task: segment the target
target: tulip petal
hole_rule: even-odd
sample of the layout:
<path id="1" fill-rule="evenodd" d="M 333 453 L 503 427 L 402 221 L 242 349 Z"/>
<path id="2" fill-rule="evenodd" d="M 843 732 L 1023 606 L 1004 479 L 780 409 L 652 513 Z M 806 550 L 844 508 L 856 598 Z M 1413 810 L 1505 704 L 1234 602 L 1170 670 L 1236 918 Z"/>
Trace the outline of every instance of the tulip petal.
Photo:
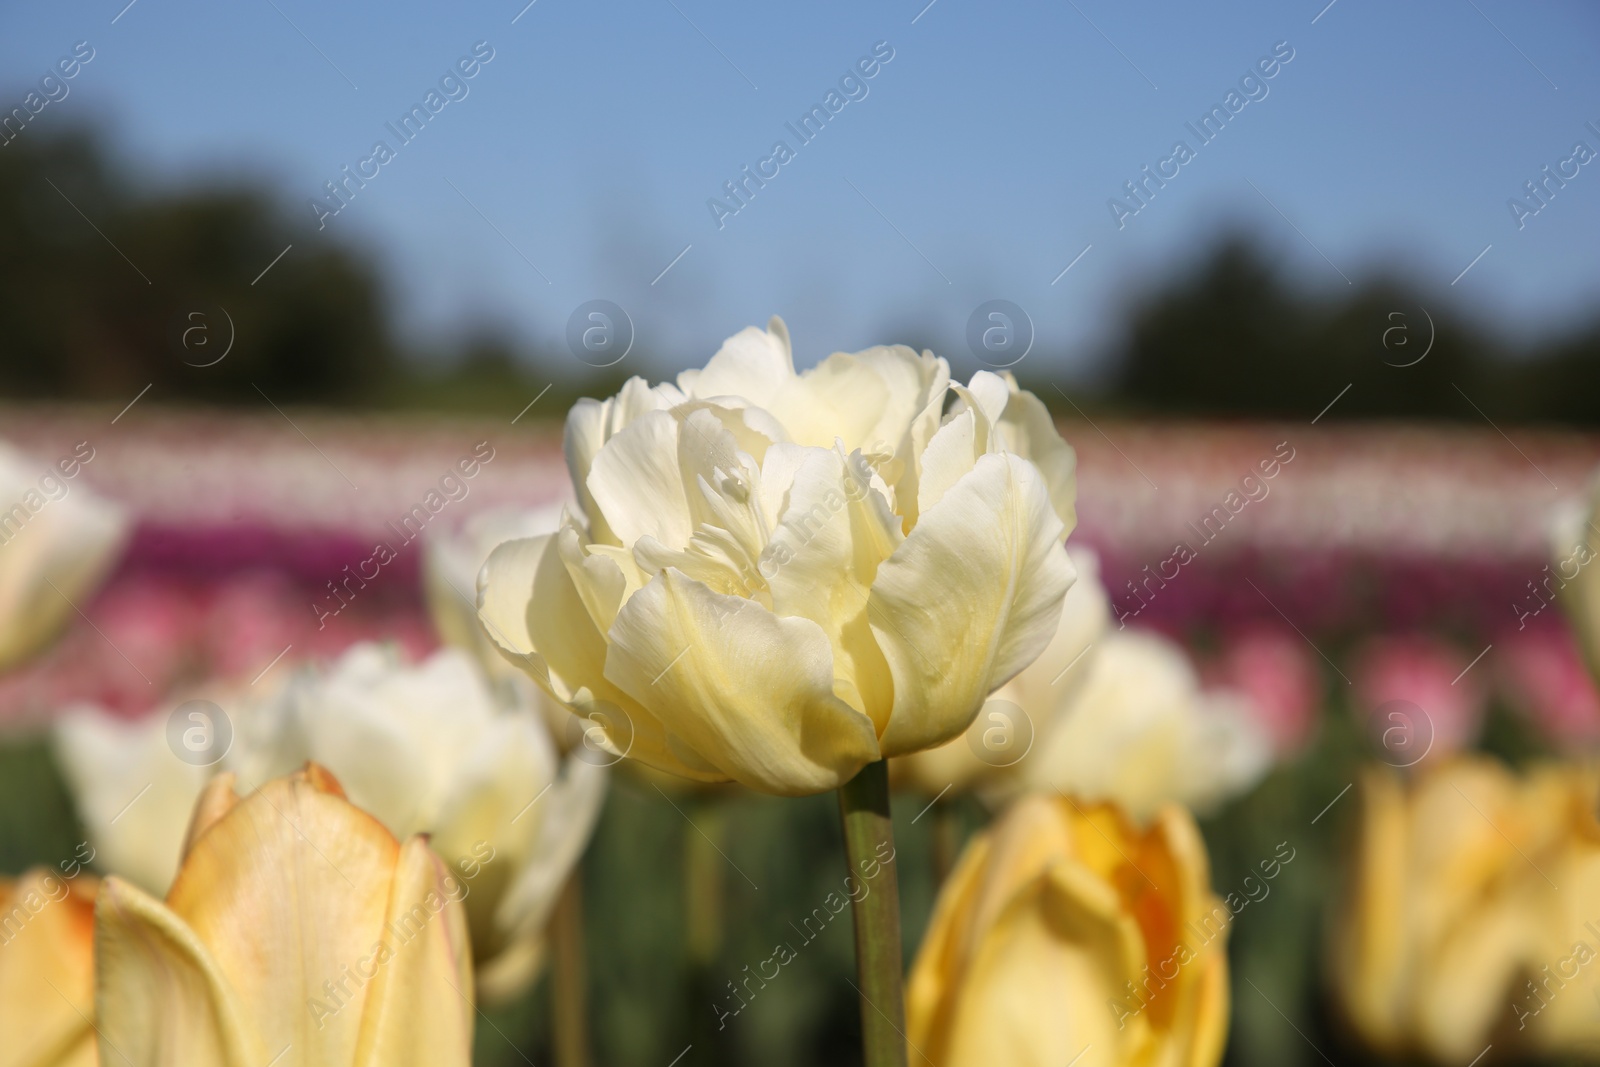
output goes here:
<path id="1" fill-rule="evenodd" d="M 608 781 L 608 770 L 569 756 L 561 776 L 527 816 L 537 820 L 533 852 L 503 896 L 493 918 L 495 928 L 508 943 L 501 955 L 538 962 L 534 947 L 542 942 L 555 901 L 583 853 L 603 805 Z M 496 973 L 497 985 L 504 983 L 501 975 Z M 485 988 L 485 995 L 502 992 Z"/>
<path id="2" fill-rule="evenodd" d="M 111 570 L 127 540 L 132 524 L 123 508 L 94 494 L 86 486 L 48 504 L 34 484 L 47 465 L 34 461 L 0 441 L 0 490 L 9 509 L 4 514 L 5 554 L 0 559 L 0 670 L 7 670 L 36 653 L 56 637 L 74 613 L 73 605 L 87 598 Z"/>
<path id="3" fill-rule="evenodd" d="M 183 844 L 181 856 L 186 858 L 199 838 L 237 805 L 239 799 L 235 790 L 236 776 L 233 772 L 222 772 L 208 781 L 197 801 Z"/>
<path id="4" fill-rule="evenodd" d="M 361 1026 L 354 1056 L 349 1060 L 329 1060 L 364 1067 L 464 1067 L 470 1064 L 474 1016 L 470 940 L 460 899 L 466 888 L 418 836 L 401 847 L 389 895 L 382 937 L 351 967 L 356 977 L 368 983 L 360 1016 Z"/>
<path id="5" fill-rule="evenodd" d="M 495 721 L 497 710 L 488 686 L 468 655 L 457 649 L 443 648 L 415 667 L 403 668 L 394 648 L 360 643 L 345 652 L 319 686 L 307 694 L 299 713 L 308 721 L 309 759 L 320 765 L 339 768 L 343 789 L 353 804 L 372 815 L 400 839 L 439 826 L 439 812 L 456 771 L 468 758 L 468 742 Z"/>
<path id="6" fill-rule="evenodd" d="M 0 1067 L 30 1067 L 65 1063 L 73 1056 L 92 1055 L 95 1038 L 90 1021 L 94 1012 L 93 944 L 94 930 L 94 880 L 85 874 L 74 880 L 42 868 L 27 872 L 15 881 L 0 878 L 0 1036 Z"/>
<path id="7" fill-rule="evenodd" d="M 886 662 L 868 623 L 868 594 L 879 565 L 903 539 L 889 504 L 861 473 L 867 464 L 859 452 L 847 459 L 837 450 L 807 449 L 787 494 L 788 505 L 768 547 L 762 574 L 768 578 L 773 613 L 810 619 L 823 628 L 832 646 L 835 695 L 867 714 L 880 734 L 889 721 L 894 690 Z"/>
<path id="8" fill-rule="evenodd" d="M 609 554 L 590 556 L 579 569 L 571 569 L 561 555 L 560 534 L 508 542 L 494 549 L 485 565 L 479 583 L 480 616 L 487 631 L 510 659 L 535 679 L 551 696 L 588 721 L 603 731 L 613 718 L 625 719 L 611 739 L 617 751 L 677 775 L 705 781 L 727 780 L 725 775 L 680 759 L 664 726 L 605 677 L 606 640 L 593 624 L 587 603 L 599 603 L 615 595 L 615 581 L 605 575 L 618 566 Z M 580 594 L 579 581 L 590 584 L 586 594 Z"/>
<path id="9" fill-rule="evenodd" d="M 281 1046 L 268 1051 L 243 1022 L 242 1003 L 205 944 L 175 912 L 134 886 L 112 876 L 103 885 L 96 908 L 96 1009 L 101 1063 L 147 1067 L 193 1064 L 209 1067 L 256 1067 L 278 1052 Z"/>
<path id="10" fill-rule="evenodd" d="M 926 448 L 919 457 L 920 471 L 917 487 L 917 513 L 918 519 L 940 501 L 944 494 L 973 469 L 976 456 L 982 452 L 987 430 L 981 420 L 981 414 L 970 407 L 954 413 L 932 436 Z"/>
<path id="11" fill-rule="evenodd" d="M 612 629 L 605 675 L 725 775 L 764 792 L 799 796 L 838 787 L 879 754 L 871 719 L 834 696 L 832 652 L 823 630 L 809 619 L 781 618 L 751 600 L 717 594 L 672 568 L 661 572 L 623 606 Z"/>
<path id="12" fill-rule="evenodd" d="M 471 892 L 464 901 L 470 921 L 475 955 L 484 959 L 499 951 L 503 937 L 493 917 L 507 885 L 531 860 L 541 823 L 557 771 L 557 757 L 550 738 L 531 710 L 503 713 L 483 729 L 475 746 L 456 766 L 451 787 L 432 825 L 431 848 L 470 883 Z"/>
<path id="13" fill-rule="evenodd" d="M 679 387 L 688 395 L 698 399 L 721 397 L 741 397 L 759 407 L 768 408 L 771 402 L 795 377 L 789 336 L 786 325 L 774 315 L 765 331 L 755 327 L 748 327 L 726 340 L 704 369 L 683 371 L 678 378 Z"/>
<path id="14" fill-rule="evenodd" d="M 894 678 L 894 710 L 881 741 L 885 755 L 901 755 L 939 744 L 966 729 L 987 695 L 1031 663 L 1050 641 L 1059 624 L 1062 600 L 1073 577 L 1072 565 L 1060 541 L 1062 528 L 1037 469 L 1012 455 L 986 454 L 923 515 L 906 539 L 879 568 L 871 590 L 871 622 Z"/>
<path id="15" fill-rule="evenodd" d="M 351 970 L 371 951 L 383 928 L 399 845 L 382 825 L 329 789 L 320 768 L 270 782 L 244 799 L 197 840 L 169 894 L 168 905 L 206 949 L 241 1004 L 246 1004 L 267 1057 L 292 1044 L 286 1063 L 351 1063 L 360 1024 L 364 982 Z"/>
<path id="16" fill-rule="evenodd" d="M 679 452 L 679 420 L 668 411 L 651 411 L 617 433 L 595 458 L 586 484 L 598 510 L 623 545 L 631 545 L 644 537 L 653 537 L 669 548 L 680 549 L 687 544 L 694 528 L 681 470 Z"/>
<path id="17" fill-rule="evenodd" d="M 669 385 L 652 390 L 642 378 L 634 377 L 628 380 L 616 397 L 601 401 L 585 398 L 579 400 L 569 412 L 564 429 L 563 450 L 579 504 L 587 520 L 591 534 L 598 542 L 617 543 L 587 488 L 587 480 L 595 458 L 609 439 L 645 412 L 670 407 L 674 402 Z"/>
<path id="18" fill-rule="evenodd" d="M 1146 959 L 1143 940 L 1134 921 L 1123 910 L 1112 887 L 1079 865 L 1061 861 L 1049 869 L 1048 874 L 1017 895 L 984 936 L 952 1006 L 946 1064 L 1002 1063 L 1024 1067 L 1059 1067 L 1077 1057 L 1085 1067 L 1109 1067 L 1139 1060 L 1130 1053 L 1149 1040 L 1149 1022 L 1140 1015 L 1122 1022 L 1104 1006 L 1102 990 L 1117 990 L 1125 979 L 1139 977 Z"/>
<path id="19" fill-rule="evenodd" d="M 1064 527 L 1065 534 L 1070 534 L 1076 525 L 1076 453 L 1061 437 L 1045 405 L 1033 393 L 1018 389 L 1008 372 L 1006 379 L 1011 391 L 997 426 L 997 432 L 1006 450 L 1032 462 L 1043 475 L 1054 508 Z"/>

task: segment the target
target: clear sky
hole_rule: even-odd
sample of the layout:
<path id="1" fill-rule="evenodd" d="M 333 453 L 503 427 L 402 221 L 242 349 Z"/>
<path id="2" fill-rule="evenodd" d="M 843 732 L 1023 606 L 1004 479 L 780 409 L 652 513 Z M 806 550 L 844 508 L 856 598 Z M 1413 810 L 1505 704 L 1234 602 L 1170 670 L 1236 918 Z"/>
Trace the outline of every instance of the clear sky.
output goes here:
<path id="1" fill-rule="evenodd" d="M 800 362 L 890 339 L 961 338 L 974 307 L 994 297 L 1020 304 L 1036 323 L 1038 351 L 1081 366 L 1104 343 L 1122 301 L 1190 258 L 1226 224 L 1252 225 L 1296 279 L 1331 290 L 1381 264 L 1403 271 L 1518 337 L 1533 337 L 1593 310 L 1600 283 L 1600 162 L 1584 165 L 1520 230 L 1506 202 L 1581 142 L 1600 149 L 1600 6 L 1579 2 L 1524 5 L 1502 0 L 1388 4 L 1357 0 L 1183 4 L 1094 0 L 1000 4 L 955 0 L 751 5 L 724 0 L 536 0 L 327 4 L 306 0 L 81 0 L 0 10 L 0 107 L 8 110 L 80 40 L 96 54 L 28 130 L 97 119 L 152 182 L 200 183 L 222 172 L 264 181 L 314 221 L 310 199 L 384 140 L 395 152 L 313 240 L 354 240 L 380 251 L 405 327 L 431 339 L 486 325 L 559 346 L 569 314 L 588 299 L 607 298 L 629 310 L 643 349 L 701 362 L 725 335 L 776 312 L 788 318 Z M 408 145 L 388 130 L 480 41 L 494 54 Z M 1119 227 L 1107 202 L 1146 166 L 1177 174 Z M 707 202 L 747 165 L 777 174 L 720 224 Z M 833 90 L 844 103 L 808 144 L 787 128 Z M 1220 104 L 1229 121 L 1208 144 L 1187 128 Z M 872 77 L 840 82 L 879 47 Z M 1278 48 L 1272 77 L 1239 84 Z M 1194 156 L 1168 163 L 1179 140 Z M 295 270 L 293 249 L 273 270 Z"/>

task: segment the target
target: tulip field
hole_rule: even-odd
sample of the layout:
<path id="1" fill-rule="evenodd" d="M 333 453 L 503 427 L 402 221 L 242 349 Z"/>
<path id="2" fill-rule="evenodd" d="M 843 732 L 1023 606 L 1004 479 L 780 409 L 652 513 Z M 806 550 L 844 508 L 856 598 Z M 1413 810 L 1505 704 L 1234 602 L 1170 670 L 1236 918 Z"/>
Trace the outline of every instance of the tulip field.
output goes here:
<path id="1" fill-rule="evenodd" d="M 1440 1064 L 1584 1062 L 1600 1044 L 1600 787 L 1588 758 L 1600 736 L 1594 505 L 1584 494 L 1600 441 L 1577 433 L 1424 427 L 1046 419 L 992 374 L 917 431 L 866 430 L 853 453 L 767 442 L 754 414 L 662 418 L 696 475 L 688 491 L 624 473 L 571 482 L 571 463 L 624 472 L 647 437 L 610 426 L 587 453 L 571 427 L 655 403 L 641 393 L 576 411 L 565 433 L 554 421 L 137 410 L 113 426 L 92 406 L 6 410 L 0 488 L 20 501 L 0 561 L 0 875 L 0 1064 L 218 1062 L 315 1040 L 389 1059 L 408 1043 L 477 1064 L 769 1065 L 876 1062 L 880 1039 L 917 1064 Z M 956 494 L 1003 459 L 1033 496 L 1003 520 L 1037 524 L 1033 545 L 951 527 L 957 550 L 905 532 L 942 529 L 936 480 Z M 848 538 L 880 522 L 885 545 L 929 546 L 853 572 Z M 920 486 L 905 487 L 906 440 L 936 432 L 967 453 L 919 460 Z M 854 575 L 829 597 L 846 621 L 803 628 L 832 566 Z M 157 1000 L 212 1004 L 222 1022 L 154 1022 Z M 884 1031 L 871 992 L 903 985 L 904 1014 Z M 752 501 L 780 473 L 795 485 L 764 517 Z M 821 414 L 771 404 L 796 440 Z M 675 543 L 669 515 L 686 500 L 700 534 Z M 606 633 L 605 670 L 588 666 L 584 632 Z M 1011 635 L 974 668 L 961 658 L 1000 631 Z M 809 659 L 837 660 L 818 695 Z M 787 737 L 780 709 L 806 723 L 801 742 Z"/>

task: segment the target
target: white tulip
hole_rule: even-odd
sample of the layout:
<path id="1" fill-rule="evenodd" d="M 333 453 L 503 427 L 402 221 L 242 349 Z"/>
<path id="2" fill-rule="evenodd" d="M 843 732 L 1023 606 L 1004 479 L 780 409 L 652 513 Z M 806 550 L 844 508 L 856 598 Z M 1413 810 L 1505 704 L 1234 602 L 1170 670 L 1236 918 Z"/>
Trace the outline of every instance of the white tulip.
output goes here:
<path id="1" fill-rule="evenodd" d="M 495 687 L 466 652 L 445 648 L 418 665 L 403 664 L 391 648 L 361 643 L 349 649 L 328 671 L 305 670 L 245 716 L 227 765 L 238 774 L 241 788 L 251 788 L 313 760 L 336 775 L 351 802 L 374 816 L 399 838 L 427 832 L 433 848 L 469 885 L 466 901 L 481 991 L 494 1000 L 513 993 L 532 978 L 539 961 L 544 929 L 557 895 L 588 842 L 604 798 L 607 772 L 575 755 L 563 761 L 538 715 L 508 687 Z"/>
<path id="2" fill-rule="evenodd" d="M 97 496 L 77 481 L 84 445 L 77 452 L 52 464 L 30 458 L 0 441 L 0 671 L 15 666 L 48 644 L 110 571 L 126 541 L 130 525 L 123 508 Z"/>
<path id="3" fill-rule="evenodd" d="M 1073 523 L 1074 459 L 1039 401 L 1000 376 L 981 371 L 967 388 L 950 384 L 945 361 L 898 346 L 834 354 L 808 373 L 796 374 L 786 328 L 775 318 L 767 331 L 748 329 L 727 341 L 707 367 L 652 389 L 634 378 L 610 401 L 580 401 L 567 418 L 565 450 L 581 512 L 555 534 L 510 542 L 495 549 L 480 578 L 480 616 L 490 637 L 555 696 L 593 722 L 611 747 L 662 770 L 705 781 L 735 780 L 763 792 L 796 795 L 836 788 L 872 761 L 937 745 L 965 729 L 988 694 L 1027 666 L 1051 640 L 1073 571 L 1061 542 Z"/>
<path id="4" fill-rule="evenodd" d="M 1241 696 L 1230 692 L 1205 693 L 1184 649 L 1157 633 L 1134 630 L 1111 630 L 1101 639 L 1082 684 L 1060 712 L 1027 764 L 1027 779 L 1034 787 L 1053 788 L 1085 800 L 1109 800 L 1121 805 L 1137 818 L 1149 820 L 1164 803 L 1175 802 L 1202 812 L 1255 784 L 1271 763 L 1271 744 Z"/>
<path id="5" fill-rule="evenodd" d="M 474 514 L 455 531 L 431 530 L 424 542 L 422 578 L 426 602 L 436 630 L 444 644 L 469 652 L 498 684 L 519 687 L 518 698 L 537 707 L 559 748 L 569 750 L 581 739 L 581 723 L 505 658 L 489 638 L 479 620 L 476 605 L 478 577 L 491 552 L 503 542 L 554 533 L 560 525 L 564 508 L 558 504 L 529 509 L 515 508 L 495 509 Z"/>
<path id="6" fill-rule="evenodd" d="M 168 743 L 169 708 L 136 721 L 119 718 L 89 704 L 67 708 L 55 721 L 54 749 L 101 870 L 133 882 L 157 897 L 164 896 L 180 863 L 184 840 L 195 802 L 215 769 L 181 760 Z"/>

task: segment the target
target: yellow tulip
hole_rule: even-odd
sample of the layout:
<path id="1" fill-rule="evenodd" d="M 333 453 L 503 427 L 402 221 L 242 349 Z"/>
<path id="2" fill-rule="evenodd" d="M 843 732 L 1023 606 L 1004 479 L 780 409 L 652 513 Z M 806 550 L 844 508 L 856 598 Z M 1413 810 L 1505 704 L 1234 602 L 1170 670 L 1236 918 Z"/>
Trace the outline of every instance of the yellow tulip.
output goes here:
<path id="1" fill-rule="evenodd" d="M 97 1017 L 102 1062 L 144 1067 L 349 1067 L 446 1067 L 469 1064 L 474 1014 L 470 948 L 459 884 L 420 836 L 402 844 L 370 816 L 350 804 L 330 774 L 313 764 L 239 799 L 227 773 L 211 780 L 197 805 L 182 865 L 164 904 L 115 876 L 105 881 L 96 906 Z"/>
<path id="2" fill-rule="evenodd" d="M 92 1067 L 97 1062 L 92 1021 L 94 1006 L 93 937 L 95 881 L 86 874 L 70 879 L 45 869 L 33 869 L 16 880 L 0 879 L 0 1067 Z"/>
<path id="3" fill-rule="evenodd" d="M 1161 808 L 1149 829 L 1141 829 L 1115 806 L 1082 804 L 1057 795 L 1031 794 L 1020 799 L 991 827 L 971 841 L 941 892 L 906 988 L 909 1061 L 934 1067 L 1060 1067 L 1215 1066 L 1224 1049 L 1229 1016 L 1225 942 L 1229 911 L 1210 891 L 1206 850 L 1191 816 L 1177 805 Z"/>
<path id="4" fill-rule="evenodd" d="M 122 508 L 96 495 L 85 486 L 59 476 L 70 468 L 77 477 L 87 444 L 80 444 L 79 451 L 53 464 L 27 457 L 0 441 L 0 671 L 16 666 L 51 642 L 75 614 L 74 607 L 91 594 L 114 565 L 132 526 Z M 87 459 L 93 459 L 93 448 L 88 448 Z"/>
<path id="5" fill-rule="evenodd" d="M 1329 946 L 1334 986 L 1347 1021 L 1370 1046 L 1389 1055 L 1421 1055 L 1437 1063 L 1467 1065 L 1492 1043 L 1507 1055 L 1590 1055 L 1600 1038 L 1600 869 L 1600 777 L 1588 768 L 1544 764 L 1520 776 L 1488 758 L 1459 758 L 1427 769 L 1406 783 L 1388 769 L 1371 769 L 1362 774 L 1350 886 L 1341 901 Z"/>
<path id="6" fill-rule="evenodd" d="M 1061 542 L 1074 523 L 1074 457 L 1039 400 L 998 375 L 980 371 L 966 387 L 951 383 L 945 361 L 898 346 L 834 354 L 811 371 L 796 374 L 786 328 L 775 318 L 766 331 L 751 328 L 728 340 L 706 367 L 654 388 L 634 378 L 610 401 L 581 401 L 568 415 L 565 450 L 580 510 L 555 534 L 512 541 L 495 548 L 480 576 L 479 615 L 490 638 L 552 694 L 592 722 L 615 751 L 687 778 L 740 783 L 768 794 L 800 795 L 836 788 L 872 762 L 938 745 L 965 730 L 988 694 L 1026 667 L 1051 640 L 1074 571 Z"/>

